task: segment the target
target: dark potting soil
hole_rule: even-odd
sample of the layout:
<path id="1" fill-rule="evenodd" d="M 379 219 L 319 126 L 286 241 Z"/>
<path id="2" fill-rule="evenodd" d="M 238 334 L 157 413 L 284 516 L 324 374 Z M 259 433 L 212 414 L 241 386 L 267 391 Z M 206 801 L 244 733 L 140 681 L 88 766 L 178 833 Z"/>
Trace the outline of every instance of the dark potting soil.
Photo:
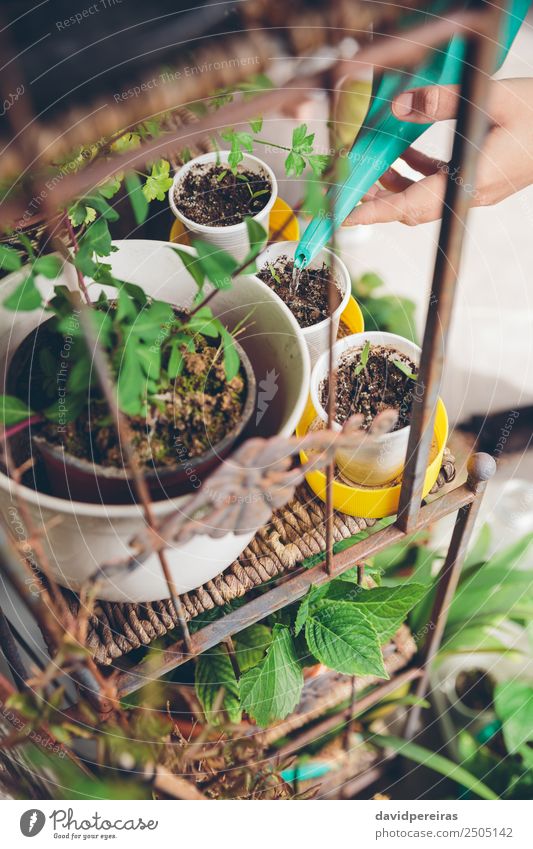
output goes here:
<path id="1" fill-rule="evenodd" d="M 229 226 L 241 223 L 248 216 L 254 216 L 264 208 L 270 199 L 272 188 L 269 178 L 264 172 L 257 173 L 239 167 L 235 175 L 227 165 L 209 163 L 192 166 L 186 173 L 176 189 L 174 202 L 181 213 L 198 224 L 221 227 Z"/>
<path id="2" fill-rule="evenodd" d="M 162 385 L 143 417 L 128 416 L 133 446 L 140 464 L 146 468 L 174 466 L 179 461 L 200 456 L 223 439 L 241 421 L 246 395 L 246 376 L 243 366 L 235 378 L 227 383 L 221 351 L 200 334 L 195 337 L 196 351 L 188 352 L 182 346 L 183 370 L 177 378 Z M 83 409 L 75 420 L 60 427 L 51 421 L 33 429 L 54 445 L 62 444 L 73 456 L 105 466 L 123 467 L 124 460 L 114 426 L 110 422 L 107 406 L 94 390 L 90 406 Z M 32 400 L 34 409 L 42 409 L 50 404 L 50 397 L 43 394 L 44 376 L 39 358 L 33 354 L 34 348 L 45 349 L 60 362 L 60 353 L 64 344 L 64 337 L 52 329 L 49 321 L 38 329 L 37 341 L 34 332 L 25 338 L 17 353 L 19 365 L 11 389 L 17 396 Z"/>
<path id="3" fill-rule="evenodd" d="M 296 288 L 293 283 L 294 261 L 287 256 L 281 256 L 261 269 L 258 275 L 260 279 L 273 289 L 289 308 L 302 328 L 310 327 L 322 321 L 328 317 L 328 288 L 329 282 L 332 278 L 332 272 L 325 263 L 321 268 L 306 268 L 297 270 Z M 342 301 L 342 293 L 337 282 L 333 277 L 334 290 L 333 313 Z"/>
<path id="4" fill-rule="evenodd" d="M 483 711 L 491 708 L 493 704 L 495 686 L 495 682 L 492 676 L 484 670 L 480 669 L 473 669 L 473 670 L 461 672 L 457 677 L 455 687 L 458 696 L 467 708 L 472 710 Z"/>
<path id="5" fill-rule="evenodd" d="M 406 375 L 394 362 L 399 362 L 416 376 L 417 368 L 410 358 L 393 349 L 383 346 L 371 346 L 368 352 L 368 358 L 365 367 L 357 373 L 364 347 L 347 351 L 341 358 L 336 371 L 336 421 L 341 424 L 355 414 L 363 414 L 363 429 L 368 429 L 376 416 L 385 409 L 392 408 L 399 411 L 399 417 L 394 430 L 398 430 L 409 424 L 414 391 L 416 384 L 415 380 Z M 323 408 L 327 408 L 329 389 L 329 381 L 325 377 L 320 387 L 320 398 Z"/>

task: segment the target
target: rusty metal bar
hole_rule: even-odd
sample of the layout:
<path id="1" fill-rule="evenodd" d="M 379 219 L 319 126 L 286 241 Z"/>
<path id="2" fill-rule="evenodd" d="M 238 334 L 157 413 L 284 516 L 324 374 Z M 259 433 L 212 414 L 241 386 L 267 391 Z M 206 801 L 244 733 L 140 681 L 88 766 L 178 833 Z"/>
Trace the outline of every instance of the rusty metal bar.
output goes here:
<path id="1" fill-rule="evenodd" d="M 410 432 L 398 513 L 398 524 L 407 534 L 414 530 L 421 504 L 423 487 L 433 435 L 435 412 L 443 370 L 446 341 L 453 307 L 467 215 L 472 199 L 467 187 L 475 184 L 478 156 L 489 125 L 489 119 L 486 110 L 472 106 L 486 101 L 489 76 L 498 46 L 497 41 L 484 38 L 470 41 L 467 47 L 451 164 L 456 166 L 462 178 L 462 182 L 452 176 L 454 168 L 449 169 L 443 208 L 443 213 L 425 329 L 417 384 L 422 393 L 415 397 L 412 408 Z M 493 23 L 493 35 L 497 34 L 500 17 L 500 9 L 488 13 Z"/>
<path id="2" fill-rule="evenodd" d="M 302 597 L 312 585 L 320 585 L 373 555 L 404 538 L 404 532 L 396 525 L 390 525 L 351 547 L 333 555 L 331 576 L 325 572 L 322 561 L 313 567 L 295 575 L 276 587 L 192 635 L 190 649 L 186 654 L 180 641 L 163 650 L 154 664 L 149 657 L 142 660 L 130 670 L 118 672 L 116 683 L 119 698 L 139 689 L 153 679 L 167 674 L 193 657 L 211 648 L 228 637 L 240 631 Z M 471 488 L 465 484 L 424 506 L 419 514 L 416 529 L 420 529 L 472 502 L 475 496 Z"/>
<path id="3" fill-rule="evenodd" d="M 81 195 L 120 171 L 141 167 L 156 158 L 171 155 L 179 145 L 191 145 L 223 127 L 239 123 L 260 112 L 267 112 L 301 102 L 305 91 L 314 91 L 333 75 L 338 79 L 346 75 L 351 75 L 361 63 L 387 68 L 416 64 L 429 48 L 437 46 L 458 33 L 468 34 L 485 32 L 487 28 L 487 12 L 479 10 L 456 11 L 444 19 L 435 19 L 405 32 L 383 35 L 363 46 L 351 60 L 343 59 L 333 65 L 327 72 L 298 77 L 288 81 L 283 87 L 260 94 L 252 100 L 228 104 L 188 127 L 179 129 L 142 146 L 138 149 L 114 156 L 107 160 L 98 160 L 80 171 L 65 176 L 54 190 L 54 202 L 56 206 L 62 206 L 73 198 Z"/>
<path id="4" fill-rule="evenodd" d="M 422 664 L 424 672 L 417 688 L 416 694 L 419 699 L 423 698 L 427 689 L 429 668 L 439 649 L 444 632 L 450 606 L 453 600 L 467 548 L 483 497 L 487 482 L 496 472 L 496 462 L 490 455 L 481 453 L 472 456 L 469 460 L 467 485 L 475 496 L 474 500 L 459 509 L 446 558 L 438 579 L 436 595 L 428 625 L 429 635 L 422 653 Z M 414 735 L 421 712 L 420 706 L 416 705 L 410 709 L 405 727 L 404 736 L 408 739 Z"/>
<path id="5" fill-rule="evenodd" d="M 9 623 L 1 607 L 0 608 L 0 647 L 4 655 L 13 677 L 16 686 L 19 691 L 25 688 L 25 684 L 28 674 L 19 652 L 16 642 Z"/>
<path id="6" fill-rule="evenodd" d="M 273 749 L 271 757 L 275 756 L 281 758 L 294 753 L 310 743 L 314 742 L 337 726 L 345 726 L 349 728 L 353 720 L 371 708 L 403 685 L 419 679 L 423 673 L 421 668 L 416 667 L 402 671 L 387 681 L 374 687 L 370 692 L 353 701 L 352 715 L 348 719 L 345 709 L 333 715 L 329 716 L 320 722 L 307 729 L 278 749 Z"/>

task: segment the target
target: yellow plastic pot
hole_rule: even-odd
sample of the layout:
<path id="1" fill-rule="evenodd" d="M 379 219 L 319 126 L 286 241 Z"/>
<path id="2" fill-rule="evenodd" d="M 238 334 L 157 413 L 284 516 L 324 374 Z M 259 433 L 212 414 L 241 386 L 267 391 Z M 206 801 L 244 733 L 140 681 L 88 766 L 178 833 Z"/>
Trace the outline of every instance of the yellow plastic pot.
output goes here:
<path id="1" fill-rule="evenodd" d="M 399 502 L 401 484 L 377 488 L 349 485 L 336 479 L 333 484 L 333 505 L 336 510 L 353 516 L 376 519 L 396 514 Z M 427 495 L 437 480 L 448 435 L 448 416 L 443 402 L 439 398 L 437 405 L 434 432 L 436 447 L 426 472 L 423 490 L 423 498 Z M 309 472 L 306 476 L 307 482 L 312 490 L 322 501 L 326 501 L 326 476 L 324 470 Z M 317 414 L 309 397 L 306 408 L 296 430 L 297 436 L 304 436 Z M 300 451 L 301 463 L 307 462 L 308 457 L 305 451 Z"/>

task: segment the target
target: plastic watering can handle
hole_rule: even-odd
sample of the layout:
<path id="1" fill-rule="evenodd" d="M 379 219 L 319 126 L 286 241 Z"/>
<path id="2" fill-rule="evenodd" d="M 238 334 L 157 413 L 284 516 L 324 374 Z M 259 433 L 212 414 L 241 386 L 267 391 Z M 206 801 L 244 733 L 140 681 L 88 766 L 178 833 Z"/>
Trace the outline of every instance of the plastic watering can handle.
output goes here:
<path id="1" fill-rule="evenodd" d="M 429 125 L 401 121 L 394 116 L 391 110 L 391 102 L 400 92 L 413 88 L 436 84 L 445 85 L 458 83 L 461 78 L 466 45 L 464 36 L 454 36 L 444 48 L 432 49 L 427 59 L 413 71 L 385 72 L 373 85 L 371 102 L 363 125 L 346 159 L 348 173 L 343 183 L 332 186 L 327 195 L 331 214 L 314 217 L 307 227 L 295 252 L 295 263 L 301 267 L 308 265 L 326 244 L 354 207 L 371 187 L 400 155 L 426 130 Z M 502 32 L 500 38 L 502 46 L 494 70 L 498 69 L 505 58 L 531 4 L 531 0 L 510 0 L 503 18 Z"/>

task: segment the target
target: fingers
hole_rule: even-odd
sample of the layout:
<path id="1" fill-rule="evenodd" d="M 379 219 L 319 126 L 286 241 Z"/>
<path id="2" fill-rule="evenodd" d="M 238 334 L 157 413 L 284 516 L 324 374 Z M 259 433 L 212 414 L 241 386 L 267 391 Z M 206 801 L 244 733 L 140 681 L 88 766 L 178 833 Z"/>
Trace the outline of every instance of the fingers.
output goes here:
<path id="1" fill-rule="evenodd" d="M 413 182 L 412 180 L 400 174 L 392 168 L 388 168 L 380 178 L 379 183 L 386 189 L 392 192 L 398 192 L 403 191 L 409 187 Z"/>
<path id="2" fill-rule="evenodd" d="M 443 168 L 447 163 L 429 156 L 414 148 L 410 147 L 401 155 L 401 159 L 410 167 L 414 170 L 425 176 L 432 174 Z"/>
<path id="3" fill-rule="evenodd" d="M 458 86 L 427 86 L 400 93 L 393 101 L 392 106 L 393 113 L 398 119 L 417 123 L 425 123 L 455 118 L 459 99 Z"/>
<path id="4" fill-rule="evenodd" d="M 397 193 L 384 191 L 377 193 L 374 198 L 357 206 L 350 214 L 344 222 L 344 226 L 352 226 L 360 224 L 366 224 L 387 223 L 397 221 L 411 226 L 436 220 L 441 216 L 443 199 L 446 185 L 446 177 L 444 173 L 439 172 L 412 184 L 408 188 Z"/>

